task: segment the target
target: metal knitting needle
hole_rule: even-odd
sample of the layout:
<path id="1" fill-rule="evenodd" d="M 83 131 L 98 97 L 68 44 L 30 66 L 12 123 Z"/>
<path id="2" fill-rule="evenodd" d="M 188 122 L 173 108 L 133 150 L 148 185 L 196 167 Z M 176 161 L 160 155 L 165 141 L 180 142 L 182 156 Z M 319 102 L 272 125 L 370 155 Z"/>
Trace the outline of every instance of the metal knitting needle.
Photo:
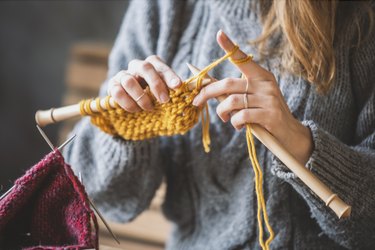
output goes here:
<path id="1" fill-rule="evenodd" d="M 40 133 L 52 150 L 54 150 L 55 147 L 54 146 L 43 130 L 41 129 L 39 125 L 36 125 L 36 126 Z M 61 150 L 77 136 L 75 135 L 73 135 L 57 148 L 59 150 Z"/>
<path id="2" fill-rule="evenodd" d="M 51 142 L 50 140 L 41 128 L 37 125 L 36 126 L 37 128 L 44 139 L 52 150 L 54 150 L 54 146 Z M 68 139 L 61 145 L 58 148 L 59 152 L 61 150 L 77 136 L 75 135 L 74 135 Z M 14 185 L 3 194 L 1 195 L 0 200 L 1 200 L 5 197 L 14 189 L 15 185 Z"/>
<path id="3" fill-rule="evenodd" d="M 72 136 L 68 139 L 61 145 L 58 147 L 59 152 L 60 151 L 68 144 L 74 139 L 75 139 L 76 135 L 75 133 L 73 136 Z"/>
<path id="4" fill-rule="evenodd" d="M 54 150 L 54 146 L 47 136 L 41 128 L 37 125 L 36 126 L 37 128 L 40 133 L 51 149 Z"/>
<path id="5" fill-rule="evenodd" d="M 40 133 L 51 149 L 54 150 L 54 146 L 53 145 L 47 136 L 41 128 L 37 125 L 36 126 L 37 128 Z M 1 200 L 5 197 L 13 190 L 15 186 L 14 185 L 0 197 L 0 201 Z"/>
<path id="6" fill-rule="evenodd" d="M 14 187 L 13 185 L 11 188 L 2 195 L 1 194 L 0 200 L 1 200 L 11 192 Z"/>
<path id="7" fill-rule="evenodd" d="M 111 229 L 109 225 L 104 218 L 100 212 L 93 203 L 89 197 L 88 196 L 88 200 L 91 206 L 99 217 L 105 226 L 108 231 L 116 242 L 120 245 L 120 242 L 114 233 Z M 79 179 L 83 186 L 83 182 L 81 172 L 79 172 Z"/>

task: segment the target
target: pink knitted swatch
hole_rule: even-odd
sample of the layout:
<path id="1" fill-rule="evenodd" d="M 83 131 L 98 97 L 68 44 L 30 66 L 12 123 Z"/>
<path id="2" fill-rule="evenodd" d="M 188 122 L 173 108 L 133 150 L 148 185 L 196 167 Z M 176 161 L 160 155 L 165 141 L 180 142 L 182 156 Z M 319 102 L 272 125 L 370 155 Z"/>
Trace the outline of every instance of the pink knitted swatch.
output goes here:
<path id="1" fill-rule="evenodd" d="M 15 182 L 15 187 L 9 194 L 0 201 L 0 249 L 10 250 L 17 249 L 56 249 L 73 250 L 92 248 L 98 248 L 98 238 L 97 233 L 98 227 L 95 215 L 91 209 L 87 195 L 83 187 L 74 174 L 70 166 L 66 164 L 62 155 L 57 149 L 46 156 L 38 163 L 26 172 L 26 174 Z M 93 225 L 90 224 L 92 219 Z"/>

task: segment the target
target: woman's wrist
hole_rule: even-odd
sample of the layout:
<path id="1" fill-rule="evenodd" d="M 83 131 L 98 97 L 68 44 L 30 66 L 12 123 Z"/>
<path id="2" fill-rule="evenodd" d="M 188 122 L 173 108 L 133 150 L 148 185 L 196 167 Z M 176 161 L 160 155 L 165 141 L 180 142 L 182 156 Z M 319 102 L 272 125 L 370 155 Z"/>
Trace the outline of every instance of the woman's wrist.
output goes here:
<path id="1" fill-rule="evenodd" d="M 296 122 L 298 122 L 296 131 L 292 137 L 290 138 L 293 138 L 293 142 L 291 146 L 293 148 L 293 152 L 290 152 L 295 156 L 298 161 L 304 165 L 307 163 L 313 151 L 313 147 L 314 147 L 312 135 L 310 129 L 302 124 L 298 121 Z"/>

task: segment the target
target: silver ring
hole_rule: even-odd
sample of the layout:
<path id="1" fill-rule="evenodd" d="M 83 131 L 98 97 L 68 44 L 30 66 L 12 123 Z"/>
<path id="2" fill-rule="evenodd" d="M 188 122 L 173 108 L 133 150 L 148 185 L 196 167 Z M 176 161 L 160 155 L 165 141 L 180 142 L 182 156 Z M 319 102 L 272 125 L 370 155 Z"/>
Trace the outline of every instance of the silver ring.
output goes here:
<path id="1" fill-rule="evenodd" d="M 247 95 L 249 87 L 249 83 L 247 79 L 246 84 L 245 92 Z"/>
<path id="2" fill-rule="evenodd" d="M 135 98 L 135 102 L 137 102 L 146 94 L 145 90 L 136 100 Z"/>
<path id="3" fill-rule="evenodd" d="M 244 93 L 243 98 L 244 104 L 244 108 L 247 109 L 248 109 L 248 102 L 247 95 L 248 94 Z"/>

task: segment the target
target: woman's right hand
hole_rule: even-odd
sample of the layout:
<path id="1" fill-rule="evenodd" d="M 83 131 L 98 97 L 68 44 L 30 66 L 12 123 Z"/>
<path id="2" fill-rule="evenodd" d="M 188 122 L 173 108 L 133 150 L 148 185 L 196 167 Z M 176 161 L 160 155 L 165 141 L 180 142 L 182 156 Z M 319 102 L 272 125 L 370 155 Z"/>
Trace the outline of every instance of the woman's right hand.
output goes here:
<path id="1" fill-rule="evenodd" d="M 107 92 L 122 108 L 129 112 L 137 112 L 143 110 L 153 110 L 153 104 L 149 95 L 145 94 L 145 87 L 149 86 L 151 92 L 159 102 L 164 103 L 169 102 L 169 93 L 168 88 L 174 89 L 178 87 L 182 82 L 178 75 L 156 55 L 152 55 L 143 60 L 133 60 L 129 62 L 127 70 L 123 70 L 117 73 L 114 77 L 110 79 Z"/>

